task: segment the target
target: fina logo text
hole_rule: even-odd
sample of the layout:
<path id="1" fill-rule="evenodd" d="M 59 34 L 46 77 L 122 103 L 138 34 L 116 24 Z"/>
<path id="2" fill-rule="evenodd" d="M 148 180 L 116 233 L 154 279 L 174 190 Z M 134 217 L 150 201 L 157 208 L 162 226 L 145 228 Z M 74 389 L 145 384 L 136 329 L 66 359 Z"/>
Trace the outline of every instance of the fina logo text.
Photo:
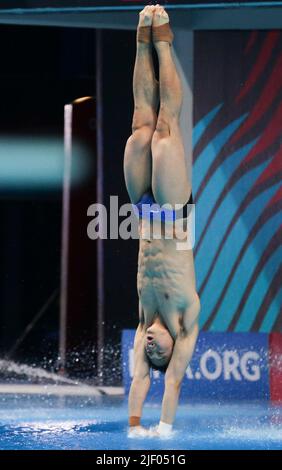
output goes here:
<path id="1" fill-rule="evenodd" d="M 233 350 L 226 350 L 221 354 L 214 350 L 210 349 L 201 354 L 197 370 L 194 373 L 189 365 L 186 371 L 186 377 L 190 380 L 197 380 L 204 379 L 212 381 L 222 378 L 227 381 L 233 380 L 237 381 L 246 380 L 250 382 L 255 382 L 260 380 L 261 376 L 260 365 L 260 355 L 254 351 L 247 351 L 241 354 Z M 133 369 L 134 365 L 133 358 L 133 349 L 129 349 L 129 371 L 131 378 L 133 375 Z M 158 378 L 161 374 L 157 371 L 153 371 L 153 377 Z"/>

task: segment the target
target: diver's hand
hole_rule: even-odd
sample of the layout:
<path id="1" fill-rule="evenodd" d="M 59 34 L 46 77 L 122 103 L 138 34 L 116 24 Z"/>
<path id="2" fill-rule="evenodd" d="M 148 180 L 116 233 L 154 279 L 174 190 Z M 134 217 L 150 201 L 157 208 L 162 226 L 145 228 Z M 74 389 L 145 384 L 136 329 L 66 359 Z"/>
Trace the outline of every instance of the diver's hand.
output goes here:
<path id="1" fill-rule="evenodd" d="M 139 438 L 150 437 L 150 429 L 147 429 L 142 426 L 130 426 L 128 430 L 128 437 L 131 438 Z"/>
<path id="2" fill-rule="evenodd" d="M 149 429 L 150 435 L 150 437 L 155 437 L 168 438 L 172 436 L 173 434 L 173 432 L 172 425 L 167 424 L 160 421 L 160 423 L 156 426 L 152 427 Z"/>
<path id="3" fill-rule="evenodd" d="M 154 426 L 153 426 L 149 428 L 150 436 L 151 437 L 160 437 L 160 435 L 158 431 L 158 425 Z"/>

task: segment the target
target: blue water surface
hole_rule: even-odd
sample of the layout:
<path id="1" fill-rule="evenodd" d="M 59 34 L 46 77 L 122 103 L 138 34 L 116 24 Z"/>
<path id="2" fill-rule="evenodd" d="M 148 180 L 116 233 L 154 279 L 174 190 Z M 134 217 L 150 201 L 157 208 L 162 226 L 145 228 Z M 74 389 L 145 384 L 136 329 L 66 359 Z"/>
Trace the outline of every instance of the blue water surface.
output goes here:
<path id="1" fill-rule="evenodd" d="M 207 449 L 282 449 L 282 408 L 273 406 L 266 402 L 254 403 L 192 403 L 179 406 L 173 438 L 165 439 L 155 438 L 131 439 L 127 438 L 127 403 L 125 398 L 119 397 L 112 398 L 35 396 L 29 395 L 19 396 L 1 394 L 0 399 L 0 449 L 43 449 L 80 450 L 89 449 L 106 450 L 129 449 L 180 450 Z M 160 416 L 160 404 L 145 404 L 143 426 L 151 426 L 157 424 Z"/>

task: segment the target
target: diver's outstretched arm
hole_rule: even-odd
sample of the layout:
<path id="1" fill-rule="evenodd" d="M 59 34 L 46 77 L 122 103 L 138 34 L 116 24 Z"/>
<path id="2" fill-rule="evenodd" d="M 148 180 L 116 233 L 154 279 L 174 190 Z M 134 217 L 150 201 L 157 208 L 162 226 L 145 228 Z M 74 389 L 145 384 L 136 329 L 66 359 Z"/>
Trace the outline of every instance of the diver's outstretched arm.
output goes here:
<path id="1" fill-rule="evenodd" d="M 185 313 L 183 321 L 183 327 L 180 333 L 176 338 L 172 356 L 167 370 L 165 376 L 165 389 L 162 403 L 161 422 L 159 426 L 159 433 L 162 434 L 162 428 L 169 431 L 175 417 L 179 396 L 181 384 L 187 368 L 192 357 L 199 331 L 198 324 L 198 317 L 200 309 L 200 302 L 198 297 L 195 293 L 195 298 L 190 304 Z"/>
<path id="2" fill-rule="evenodd" d="M 144 345 L 145 337 L 145 325 L 140 322 L 135 335 L 134 346 L 134 368 L 133 377 L 130 389 L 129 398 L 129 425 L 130 427 L 129 436 L 135 437 L 137 435 L 142 435 L 146 433 L 145 429 L 141 426 L 140 421 L 142 413 L 143 404 L 146 398 L 150 385 L 150 376 L 149 371 L 150 371 Z"/>

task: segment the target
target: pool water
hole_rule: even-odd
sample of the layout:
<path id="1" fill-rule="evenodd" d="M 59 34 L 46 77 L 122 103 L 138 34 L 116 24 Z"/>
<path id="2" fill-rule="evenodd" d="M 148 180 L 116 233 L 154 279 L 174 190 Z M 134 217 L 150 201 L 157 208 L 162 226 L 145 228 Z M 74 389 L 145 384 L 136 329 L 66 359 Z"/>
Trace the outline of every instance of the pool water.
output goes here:
<path id="1" fill-rule="evenodd" d="M 267 403 L 208 403 L 179 405 L 174 434 L 170 439 L 153 438 L 131 439 L 127 438 L 127 403 L 124 397 L 103 397 L 99 398 L 87 397 L 58 397 L 25 395 L 19 396 L 1 394 L 0 399 L 0 449 L 32 449 L 36 450 L 59 449 L 73 450 L 94 449 L 100 450 L 135 449 L 173 450 L 214 449 L 282 449 L 282 407 L 271 406 Z M 157 424 L 160 414 L 160 404 L 147 404 L 144 409 L 143 425 L 150 426 Z"/>

